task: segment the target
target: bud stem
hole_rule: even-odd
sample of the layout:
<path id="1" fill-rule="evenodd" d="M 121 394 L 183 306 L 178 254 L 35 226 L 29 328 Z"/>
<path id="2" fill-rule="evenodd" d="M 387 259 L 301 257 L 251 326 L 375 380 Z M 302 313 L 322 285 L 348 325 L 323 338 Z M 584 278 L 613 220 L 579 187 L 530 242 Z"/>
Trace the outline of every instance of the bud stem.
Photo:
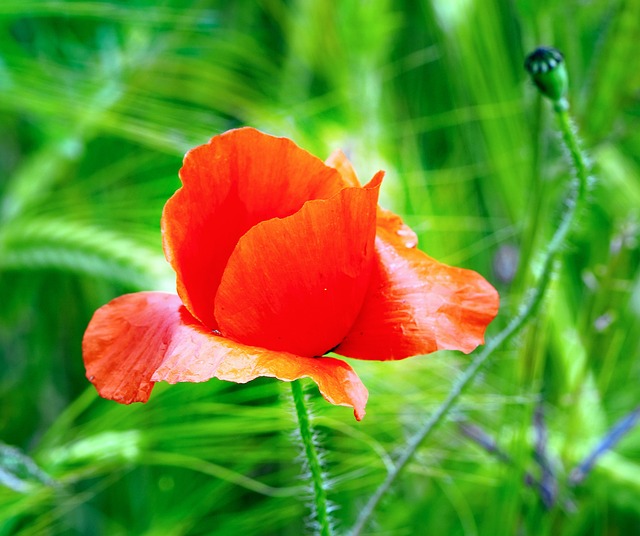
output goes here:
<path id="1" fill-rule="evenodd" d="M 350 536 L 359 536 L 369 522 L 375 509 L 413 457 L 419 448 L 439 424 L 443 422 L 450 411 L 459 401 L 461 396 L 470 385 L 495 351 L 519 332 L 534 316 L 541 304 L 552 277 L 556 260 L 566 243 L 575 224 L 577 212 L 585 202 L 588 183 L 588 170 L 587 161 L 581 149 L 568 112 L 568 101 L 563 97 L 552 99 L 563 141 L 573 161 L 574 177 L 570 184 L 560 223 L 544 251 L 542 255 L 542 269 L 538 279 L 518 313 L 496 336 L 489 340 L 483 349 L 476 353 L 472 361 L 453 385 L 446 398 L 421 427 L 409 440 L 397 459 L 393 468 L 362 509 Z"/>

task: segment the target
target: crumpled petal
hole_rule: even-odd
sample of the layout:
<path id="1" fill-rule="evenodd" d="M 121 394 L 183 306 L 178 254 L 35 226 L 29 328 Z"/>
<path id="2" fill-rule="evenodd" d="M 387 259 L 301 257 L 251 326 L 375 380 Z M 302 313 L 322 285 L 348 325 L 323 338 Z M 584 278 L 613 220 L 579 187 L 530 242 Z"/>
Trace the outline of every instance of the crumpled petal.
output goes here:
<path id="1" fill-rule="evenodd" d="M 429 353 L 443 349 L 459 350 L 468 353 L 484 342 L 484 330 L 497 314 L 499 303 L 498 293 L 485 279 L 474 271 L 448 266 L 433 259 L 415 247 L 415 234 L 403 224 L 399 217 L 388 211 L 380 211 L 376 241 L 376 262 L 363 308 L 351 331 L 334 351 L 338 354 L 355 358 L 377 360 L 391 360 Z"/>
<path id="2" fill-rule="evenodd" d="M 195 148 L 186 154 L 180 174 L 182 186 L 165 205 L 162 218 L 163 243 L 166 257 L 176 272 L 178 293 L 191 314 L 212 330 L 217 328 L 213 306 L 215 296 L 227 262 L 240 237 L 260 221 L 290 216 L 299 210 L 307 200 L 330 198 L 345 186 L 338 172 L 296 145 L 289 139 L 270 136 L 251 128 L 241 128 L 214 137 L 206 144 Z"/>
<path id="3" fill-rule="evenodd" d="M 121 403 L 146 402 L 155 382 L 163 380 L 173 383 L 185 381 L 200 382 L 214 377 L 243 384 L 259 376 L 275 377 L 287 381 L 308 377 L 317 383 L 323 396 L 332 404 L 351 406 L 358 421 L 364 416 L 368 392 L 349 365 L 338 359 L 302 357 L 239 344 L 214 334 L 193 318 L 176 295 L 159 292 L 140 292 L 119 297 L 97 310 L 85 333 L 83 341 L 83 351 L 87 377 L 96 387 L 101 396 Z"/>
<path id="4" fill-rule="evenodd" d="M 224 336 L 246 344 L 308 356 L 323 355 L 341 342 L 358 315 L 368 286 L 372 265 L 378 191 L 383 175 L 381 171 L 366 187 L 346 188 L 330 199 L 309 201 L 296 213 L 286 218 L 265 221 L 253 227 L 240 240 L 230 258 L 215 299 L 215 314 L 219 328 Z"/>

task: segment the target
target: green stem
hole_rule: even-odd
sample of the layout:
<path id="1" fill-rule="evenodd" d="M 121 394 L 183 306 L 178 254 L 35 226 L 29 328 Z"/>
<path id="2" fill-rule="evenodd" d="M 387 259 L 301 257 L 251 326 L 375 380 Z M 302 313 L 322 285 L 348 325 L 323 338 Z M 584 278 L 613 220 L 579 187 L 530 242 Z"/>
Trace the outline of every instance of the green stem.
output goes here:
<path id="1" fill-rule="evenodd" d="M 588 179 L 588 168 L 586 159 L 582 152 L 568 113 L 568 106 L 554 106 L 565 146 L 569 152 L 573 163 L 575 175 L 571 183 L 561 221 L 543 254 L 542 269 L 536 286 L 532 289 L 520 311 L 501 332 L 491 339 L 481 351 L 477 353 L 471 363 L 454 384 L 447 397 L 422 427 L 409 440 L 393 468 L 362 509 L 352 530 L 352 536 L 358 536 L 368 523 L 376 507 L 411 460 L 420 446 L 443 420 L 475 378 L 494 351 L 520 331 L 538 310 L 551 279 L 556 258 L 565 244 L 576 219 L 576 214 L 586 198 Z"/>
<path id="2" fill-rule="evenodd" d="M 323 474 L 314 439 L 308 412 L 305 403 L 305 399 L 301 383 L 298 379 L 291 382 L 292 393 L 299 424 L 300 435 L 303 445 L 308 465 L 312 478 L 314 490 L 314 496 L 315 516 L 319 526 L 319 533 L 323 536 L 331 536 L 331 525 L 327 507 L 328 505 L 326 491 L 323 480 Z"/>

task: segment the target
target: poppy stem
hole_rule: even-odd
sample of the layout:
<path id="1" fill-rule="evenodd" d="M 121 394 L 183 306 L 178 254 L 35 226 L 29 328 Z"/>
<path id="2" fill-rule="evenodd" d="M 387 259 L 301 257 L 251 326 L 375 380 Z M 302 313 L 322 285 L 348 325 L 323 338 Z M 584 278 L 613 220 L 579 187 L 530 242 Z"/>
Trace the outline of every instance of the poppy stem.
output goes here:
<path id="1" fill-rule="evenodd" d="M 307 408 L 305 404 L 305 397 L 300 380 L 295 380 L 291 382 L 292 394 L 299 424 L 300 437 L 303 445 L 308 467 L 311 473 L 314 491 L 314 512 L 318 527 L 318 533 L 322 536 L 331 536 L 331 521 L 329 516 L 326 489 L 324 483 L 324 478 L 319 456 Z"/>
<path id="2" fill-rule="evenodd" d="M 393 467 L 362 509 L 351 532 L 351 536 L 358 536 L 367 525 L 379 503 L 414 456 L 420 446 L 443 421 L 453 407 L 458 403 L 461 396 L 470 385 L 494 351 L 518 333 L 537 312 L 553 275 L 556 259 L 566 243 L 576 220 L 576 215 L 585 201 L 588 187 L 589 167 L 576 133 L 576 129 L 570 118 L 568 101 L 563 100 L 562 105 L 554 104 L 553 108 L 556 115 L 564 144 L 572 161 L 573 174 L 560 223 L 542 254 L 542 268 L 536 285 L 532 288 L 518 314 L 493 338 L 475 356 L 470 364 L 454 384 L 447 397 L 424 424 L 408 441 Z"/>

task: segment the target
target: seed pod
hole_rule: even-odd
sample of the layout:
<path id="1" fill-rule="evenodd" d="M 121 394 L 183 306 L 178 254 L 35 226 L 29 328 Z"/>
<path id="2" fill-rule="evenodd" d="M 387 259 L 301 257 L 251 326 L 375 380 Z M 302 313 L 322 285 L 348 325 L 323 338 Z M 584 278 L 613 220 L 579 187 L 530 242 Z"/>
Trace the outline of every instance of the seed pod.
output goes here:
<path id="1" fill-rule="evenodd" d="M 526 57 L 524 66 L 531 76 L 534 82 L 543 95 L 555 102 L 564 100 L 568 87 L 568 78 L 563 55 L 556 49 L 549 47 L 539 47 Z"/>

